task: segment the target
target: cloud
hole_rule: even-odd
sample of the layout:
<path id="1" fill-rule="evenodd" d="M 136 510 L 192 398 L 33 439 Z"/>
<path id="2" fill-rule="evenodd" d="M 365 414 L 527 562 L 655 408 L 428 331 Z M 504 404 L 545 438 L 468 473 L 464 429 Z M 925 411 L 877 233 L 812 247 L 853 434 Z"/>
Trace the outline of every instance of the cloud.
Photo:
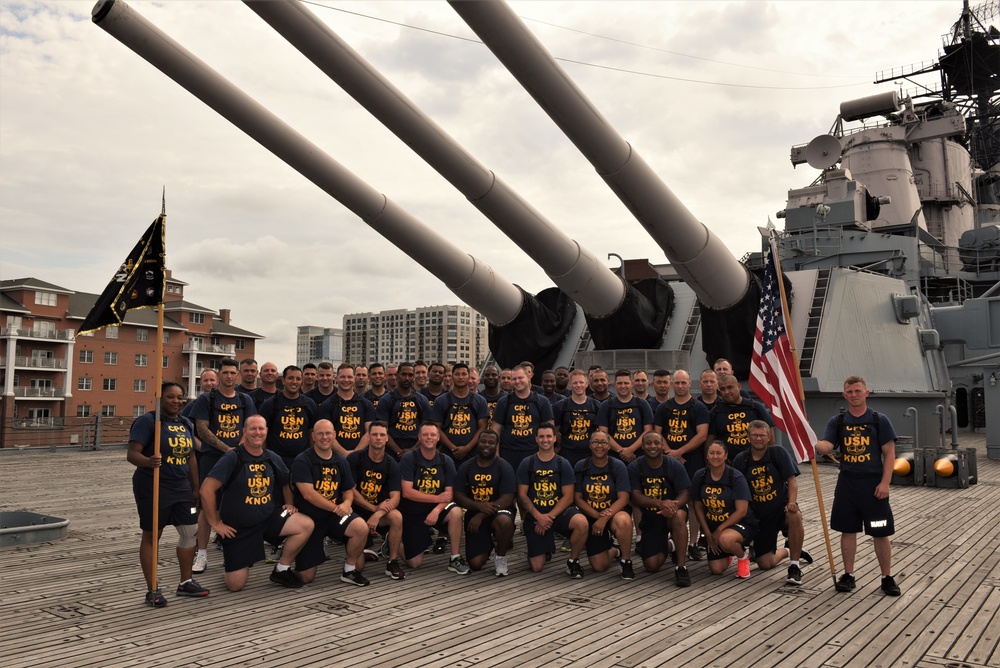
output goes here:
<path id="1" fill-rule="evenodd" d="M 234 324 L 267 336 L 257 354 L 284 364 L 293 360 L 295 328 L 299 323 L 338 327 L 345 313 L 457 302 L 440 282 L 338 203 L 89 21 L 91 0 L 0 5 L 0 271 L 4 278 L 32 275 L 76 290 L 98 292 L 160 208 L 161 188 L 167 187 L 168 263 L 187 286 L 186 298 L 210 308 L 232 308 Z M 600 111 L 698 217 L 722 237 L 737 257 L 760 244 L 755 227 L 783 206 L 787 190 L 810 183 L 816 171 L 788 164 L 788 148 L 829 130 L 840 101 L 878 92 L 870 83 L 874 71 L 932 58 L 960 9 L 951 1 L 921 3 L 865 2 L 718 2 L 512 2 L 553 56 L 604 66 L 564 63 L 564 68 Z M 580 153 L 482 44 L 454 38 L 474 35 L 445 3 L 355 2 L 335 5 L 352 13 L 309 6 L 477 158 L 565 232 L 602 259 L 610 252 L 664 262 L 663 255 Z M 418 157 L 240 2 L 133 3 L 132 7 L 371 185 L 451 242 L 534 293 L 552 285 L 542 270 Z M 796 88 L 792 90 L 722 87 L 719 82 Z M 399 23 L 435 30 L 440 34 L 417 31 Z M 679 77 L 708 83 L 688 83 L 660 77 Z M 851 88 L 818 88 L 856 82 Z"/>

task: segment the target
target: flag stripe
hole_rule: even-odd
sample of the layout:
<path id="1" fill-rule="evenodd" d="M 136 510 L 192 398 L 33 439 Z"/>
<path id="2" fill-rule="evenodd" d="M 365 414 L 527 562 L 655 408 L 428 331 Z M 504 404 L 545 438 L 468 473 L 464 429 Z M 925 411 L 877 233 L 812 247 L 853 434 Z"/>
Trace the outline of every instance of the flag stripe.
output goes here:
<path id="1" fill-rule="evenodd" d="M 809 423 L 799 394 L 798 371 L 795 356 L 792 351 L 787 328 L 787 321 L 782 307 L 775 256 L 773 243 L 767 256 L 761 300 L 756 326 L 749 385 L 770 410 L 776 426 L 789 435 L 798 462 L 808 461 L 814 458 L 815 433 Z"/>

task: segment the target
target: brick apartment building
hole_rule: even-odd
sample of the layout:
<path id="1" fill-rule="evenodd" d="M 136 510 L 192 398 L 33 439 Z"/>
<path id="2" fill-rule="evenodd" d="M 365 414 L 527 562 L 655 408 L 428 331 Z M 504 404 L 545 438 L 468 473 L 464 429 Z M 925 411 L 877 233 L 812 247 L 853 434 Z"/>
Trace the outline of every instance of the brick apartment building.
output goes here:
<path id="1" fill-rule="evenodd" d="M 66 444 L 77 443 L 85 436 L 77 427 L 90 424 L 90 418 L 99 416 L 122 427 L 130 425 L 133 418 L 154 408 L 155 363 L 163 364 L 163 380 L 182 383 L 191 399 L 199 394 L 198 377 L 204 368 L 215 368 L 224 357 L 253 357 L 256 340 L 263 337 L 232 325 L 228 308 L 217 311 L 184 300 L 184 282 L 173 278 L 168 269 L 164 302 L 164 343 L 162 360 L 156 360 L 157 310 L 141 309 L 129 312 L 122 325 L 79 336 L 74 334 L 97 300 L 98 294 L 78 292 L 33 278 L 0 280 L 0 385 L 4 391 L 0 408 L 0 447 L 39 443 L 39 432 L 46 432 L 50 440 L 64 437 L 55 434 L 64 431 Z"/>

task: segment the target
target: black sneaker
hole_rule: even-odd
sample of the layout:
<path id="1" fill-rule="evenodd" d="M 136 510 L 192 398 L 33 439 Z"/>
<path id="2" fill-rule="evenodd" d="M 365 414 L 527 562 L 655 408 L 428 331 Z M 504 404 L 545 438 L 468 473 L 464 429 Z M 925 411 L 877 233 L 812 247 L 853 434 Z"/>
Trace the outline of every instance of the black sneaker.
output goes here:
<path id="1" fill-rule="evenodd" d="M 902 592 L 892 576 L 888 575 L 889 576 L 883 576 L 881 582 L 881 588 L 884 593 L 889 596 L 900 596 Z"/>
<path id="2" fill-rule="evenodd" d="M 366 562 L 375 562 L 379 560 L 380 556 L 378 552 L 372 549 L 366 548 L 363 551 L 364 558 Z"/>
<path id="3" fill-rule="evenodd" d="M 567 560 L 566 565 L 567 574 L 573 579 L 582 579 L 584 576 L 584 572 L 579 561 Z"/>
<path id="4" fill-rule="evenodd" d="M 145 597 L 146 604 L 158 608 L 166 607 L 168 602 L 159 589 L 148 591 Z"/>
<path id="5" fill-rule="evenodd" d="M 797 586 L 801 585 L 802 579 L 801 569 L 795 565 L 790 565 L 787 570 L 786 584 Z"/>
<path id="6" fill-rule="evenodd" d="M 437 554 L 444 554 L 447 550 L 448 542 L 449 542 L 447 537 L 443 535 L 439 535 L 432 549 L 432 553 Z"/>
<path id="7" fill-rule="evenodd" d="M 340 578 L 342 582 L 353 584 L 357 586 L 368 586 L 370 582 L 362 573 L 357 570 L 347 572 L 343 571 Z"/>
<path id="8" fill-rule="evenodd" d="M 853 575 L 845 573 L 839 579 L 836 583 L 835 586 L 836 591 L 841 592 L 849 592 L 856 588 L 856 583 L 855 578 Z"/>
<path id="9" fill-rule="evenodd" d="M 176 596 L 199 597 L 209 596 L 210 591 L 202 586 L 194 580 L 191 579 L 177 586 Z"/>
<path id="10" fill-rule="evenodd" d="M 631 560 L 623 560 L 620 562 L 621 568 L 621 579 L 630 581 L 635 579 L 635 577 Z"/>
<path id="11" fill-rule="evenodd" d="M 677 587 L 687 587 L 691 586 L 691 579 L 686 567 L 682 567 L 675 568 L 675 579 Z"/>
<path id="12" fill-rule="evenodd" d="M 689 544 L 688 549 L 688 559 L 695 561 L 699 561 L 703 559 L 702 551 L 697 545 L 693 544 Z"/>
<path id="13" fill-rule="evenodd" d="M 678 565 L 678 559 L 676 547 L 674 541 L 671 537 L 668 541 L 668 546 L 667 548 L 673 565 Z"/>
<path id="14" fill-rule="evenodd" d="M 269 578 L 271 582 L 279 584 L 287 588 L 301 588 L 303 584 L 296 574 L 293 569 L 290 568 L 283 571 L 278 571 L 276 566 L 272 571 Z"/>
<path id="15" fill-rule="evenodd" d="M 806 564 L 811 564 L 815 561 L 813 557 L 807 550 L 803 549 L 800 552 L 800 560 Z"/>
<path id="16" fill-rule="evenodd" d="M 401 580 L 405 579 L 405 573 L 401 568 L 397 560 L 389 560 L 386 565 L 385 570 L 385 574 L 393 580 Z"/>

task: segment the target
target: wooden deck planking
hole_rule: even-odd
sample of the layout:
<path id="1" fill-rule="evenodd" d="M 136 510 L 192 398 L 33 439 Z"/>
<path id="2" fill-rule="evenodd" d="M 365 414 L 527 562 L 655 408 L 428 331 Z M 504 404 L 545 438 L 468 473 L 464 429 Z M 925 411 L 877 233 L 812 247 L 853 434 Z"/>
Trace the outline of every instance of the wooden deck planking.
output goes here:
<path id="1" fill-rule="evenodd" d="M 877 568 L 869 539 L 861 539 L 858 556 L 859 589 L 849 596 L 833 592 L 809 470 L 800 479 L 800 497 L 813 500 L 806 509 L 806 543 L 818 561 L 804 570 L 804 587 L 798 591 L 783 585 L 784 566 L 766 573 L 753 569 L 750 581 L 708 575 L 704 561 L 689 563 L 693 587 L 676 589 L 669 564 L 659 574 L 645 574 L 637 557 L 635 582 L 621 582 L 616 567 L 603 574 L 592 573 L 584 558 L 585 579 L 573 582 L 564 575 L 564 555 L 558 554 L 540 575 L 527 572 L 522 536 L 516 537 L 509 578 L 496 579 L 491 570 L 460 577 L 445 570 L 446 557 L 433 555 L 404 582 L 391 582 L 382 573 L 383 563 L 368 564 L 373 586 L 359 589 L 339 582 L 342 548 L 321 569 L 316 583 L 292 592 L 266 582 L 270 566 L 257 565 L 246 591 L 231 595 L 222 586 L 220 552 L 211 549 L 209 571 L 198 579 L 214 592 L 205 600 L 176 599 L 169 592 L 176 583 L 175 533 L 164 531 L 160 582 L 171 603 L 165 610 L 151 610 L 140 603 L 144 589 L 137 561 L 138 530 L 123 449 L 97 452 L 3 453 L 0 458 L 5 473 L 0 504 L 4 510 L 27 509 L 72 519 L 68 538 L 55 544 L 0 550 L 4 578 L 0 598 L 0 611 L 10 632 L 0 637 L 4 666 L 167 666 L 322 665 L 358 663 L 413 667 L 575 665 L 619 667 L 751 663 L 757 666 L 812 665 L 943 665 L 948 659 L 984 666 L 997 666 L 999 585 L 997 578 L 1000 513 L 1000 463 L 980 459 L 981 484 L 965 490 L 893 487 L 897 530 L 894 568 L 905 595 L 886 600 L 877 589 Z M 820 475 L 828 513 L 837 471 L 821 466 Z M 176 646 L 164 629 L 194 629 Z M 854 649 L 863 637 L 869 641 L 864 652 Z"/>

